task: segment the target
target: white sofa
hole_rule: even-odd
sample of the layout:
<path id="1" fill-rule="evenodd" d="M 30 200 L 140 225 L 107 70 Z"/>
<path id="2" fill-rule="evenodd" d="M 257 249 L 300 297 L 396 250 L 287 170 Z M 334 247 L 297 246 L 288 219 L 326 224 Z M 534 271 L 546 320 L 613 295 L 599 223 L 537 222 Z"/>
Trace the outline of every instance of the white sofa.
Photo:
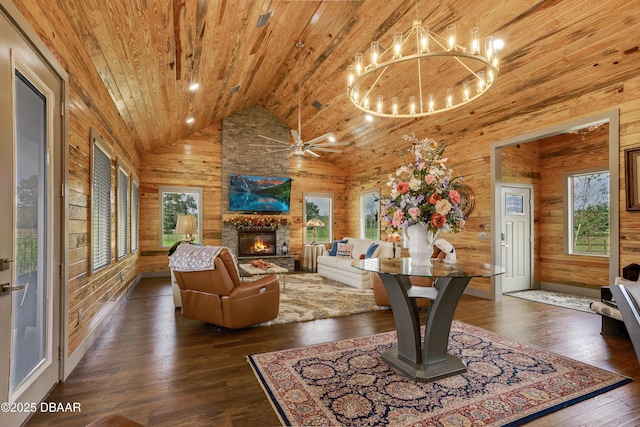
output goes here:
<path id="1" fill-rule="evenodd" d="M 374 243 L 378 244 L 378 248 L 372 256 L 376 258 L 394 258 L 393 243 L 379 240 L 373 240 L 347 237 L 341 240 L 347 240 L 347 244 L 354 245 L 351 253 L 351 257 L 343 257 L 326 255 L 318 256 L 317 261 L 317 273 L 322 276 L 356 288 L 365 289 L 373 289 L 374 273 L 361 270 L 352 266 L 353 261 L 361 259 L 361 255 L 365 255 L 370 246 Z M 396 251 L 398 256 L 401 248 L 397 246 Z"/>

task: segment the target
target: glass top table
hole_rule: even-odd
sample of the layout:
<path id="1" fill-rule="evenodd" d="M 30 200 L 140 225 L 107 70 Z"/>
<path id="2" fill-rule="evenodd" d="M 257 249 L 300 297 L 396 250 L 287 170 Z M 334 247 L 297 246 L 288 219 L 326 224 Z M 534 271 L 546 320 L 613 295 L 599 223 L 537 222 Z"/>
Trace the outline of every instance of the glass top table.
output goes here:
<path id="1" fill-rule="evenodd" d="M 410 258 L 394 258 L 388 259 L 372 258 L 352 262 L 353 267 L 378 274 L 389 296 L 396 326 L 398 345 L 382 353 L 383 360 L 418 381 L 432 381 L 466 372 L 466 365 L 463 361 L 447 352 L 450 329 L 456 307 L 467 285 L 472 278 L 492 277 L 506 272 L 502 267 L 484 263 L 464 262 L 448 262 L 434 259 L 431 266 L 412 266 Z M 430 299 L 426 320 L 424 340 L 421 339 L 418 307 L 414 301 L 418 298 Z M 433 287 L 411 286 L 411 276 L 428 277 L 435 279 Z"/>

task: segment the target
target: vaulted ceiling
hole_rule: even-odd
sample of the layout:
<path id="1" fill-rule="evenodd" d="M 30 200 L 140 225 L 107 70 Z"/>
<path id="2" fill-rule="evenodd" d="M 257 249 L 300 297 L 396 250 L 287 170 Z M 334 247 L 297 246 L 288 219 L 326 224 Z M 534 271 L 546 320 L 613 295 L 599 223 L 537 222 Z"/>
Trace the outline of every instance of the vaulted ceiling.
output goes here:
<path id="1" fill-rule="evenodd" d="M 159 144 L 178 140 L 233 113 L 255 105 L 263 106 L 294 130 L 298 125 L 298 80 L 301 79 L 302 135 L 305 141 L 331 131 L 351 144 L 343 149 L 352 161 L 368 154 L 364 148 L 382 144 L 388 132 L 409 126 L 415 119 L 377 119 L 372 123 L 365 122 L 362 112 L 351 105 L 346 94 L 346 70 L 357 52 L 366 52 L 372 39 L 390 44 L 394 31 L 407 31 L 417 14 L 435 32 L 443 32 L 448 23 L 456 23 L 459 34 L 467 34 L 471 27 L 480 27 L 482 36 L 492 35 L 505 41 L 500 78 L 488 94 L 461 109 L 422 119 L 424 125 L 437 130 L 443 125 L 468 127 L 470 115 L 478 128 L 521 114 L 530 114 L 560 100 L 576 98 L 595 89 L 607 87 L 639 73 L 640 6 L 625 0 L 594 1 L 582 0 L 418 0 L 330 0 L 322 1 L 288 0 L 107 0 L 63 3 L 64 8 L 141 152 L 151 150 Z M 345 157 L 337 154 L 326 154 L 327 158 L 339 164 Z M 258 28 L 259 18 L 270 13 L 267 24 Z M 198 81 L 200 89 L 191 93 L 189 84 Z M 296 47 L 297 40 L 305 43 L 301 53 Z M 190 115 L 196 120 L 190 125 L 185 122 Z M 318 109 L 311 104 L 316 101 L 323 105 Z"/>

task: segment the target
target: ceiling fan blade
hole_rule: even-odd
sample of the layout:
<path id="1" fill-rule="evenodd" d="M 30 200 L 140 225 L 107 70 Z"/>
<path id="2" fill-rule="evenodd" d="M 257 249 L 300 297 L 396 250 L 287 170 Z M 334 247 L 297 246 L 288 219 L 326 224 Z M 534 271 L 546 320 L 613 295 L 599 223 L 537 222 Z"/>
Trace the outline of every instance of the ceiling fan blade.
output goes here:
<path id="1" fill-rule="evenodd" d="M 338 146 L 342 146 L 349 145 L 349 142 L 339 142 L 335 141 L 337 142 L 329 142 L 317 144 L 314 144 L 315 147 L 321 147 Z"/>
<path id="2" fill-rule="evenodd" d="M 294 143 L 297 145 L 302 145 L 303 143 L 297 131 L 296 131 L 292 129 L 291 132 L 292 135 L 294 139 Z"/>
<path id="3" fill-rule="evenodd" d="M 307 153 L 312 156 L 317 158 L 320 157 L 320 156 L 309 149 L 307 149 L 306 148 L 305 153 Z"/>
<path id="4" fill-rule="evenodd" d="M 325 152 L 339 153 L 342 151 L 338 149 L 327 148 L 315 146 L 311 148 L 315 149 L 313 150 Z"/>
<path id="5" fill-rule="evenodd" d="M 328 133 L 323 135 L 306 142 L 306 144 L 315 144 L 315 143 L 331 137 L 333 135 L 330 133 Z"/>
<path id="6" fill-rule="evenodd" d="M 290 145 L 290 142 L 286 142 L 276 139 L 267 136 L 261 135 L 256 135 L 259 137 L 276 142 L 287 145 Z"/>
<path id="7" fill-rule="evenodd" d="M 265 153 L 273 153 L 286 151 L 290 151 L 290 148 L 281 148 L 283 149 L 278 149 L 265 151 Z"/>

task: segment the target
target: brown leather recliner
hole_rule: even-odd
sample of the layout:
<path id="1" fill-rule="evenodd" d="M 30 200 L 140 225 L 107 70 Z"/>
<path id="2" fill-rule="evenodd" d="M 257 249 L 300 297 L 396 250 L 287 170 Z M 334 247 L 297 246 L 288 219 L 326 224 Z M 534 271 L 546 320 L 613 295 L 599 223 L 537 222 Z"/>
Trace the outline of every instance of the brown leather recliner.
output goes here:
<path id="1" fill-rule="evenodd" d="M 377 306 L 391 306 L 389 298 L 382 282 L 377 273 L 374 276 L 373 290 L 374 288 L 374 299 Z M 413 286 L 419 286 L 430 287 L 433 283 L 433 279 L 425 277 L 411 277 L 410 279 Z M 444 259 L 447 253 L 434 246 L 434 252 L 431 258 L 439 258 Z M 422 298 L 417 298 L 416 301 L 418 307 L 428 307 L 430 300 Z"/>
<path id="2" fill-rule="evenodd" d="M 271 274 L 250 282 L 241 282 L 235 264 L 235 258 L 227 248 L 223 248 L 215 260 L 215 269 L 202 271 L 173 271 L 179 287 L 182 301 L 182 313 L 186 317 L 233 329 L 243 328 L 273 319 L 278 316 L 280 294 L 278 278 L 276 274 Z"/>

